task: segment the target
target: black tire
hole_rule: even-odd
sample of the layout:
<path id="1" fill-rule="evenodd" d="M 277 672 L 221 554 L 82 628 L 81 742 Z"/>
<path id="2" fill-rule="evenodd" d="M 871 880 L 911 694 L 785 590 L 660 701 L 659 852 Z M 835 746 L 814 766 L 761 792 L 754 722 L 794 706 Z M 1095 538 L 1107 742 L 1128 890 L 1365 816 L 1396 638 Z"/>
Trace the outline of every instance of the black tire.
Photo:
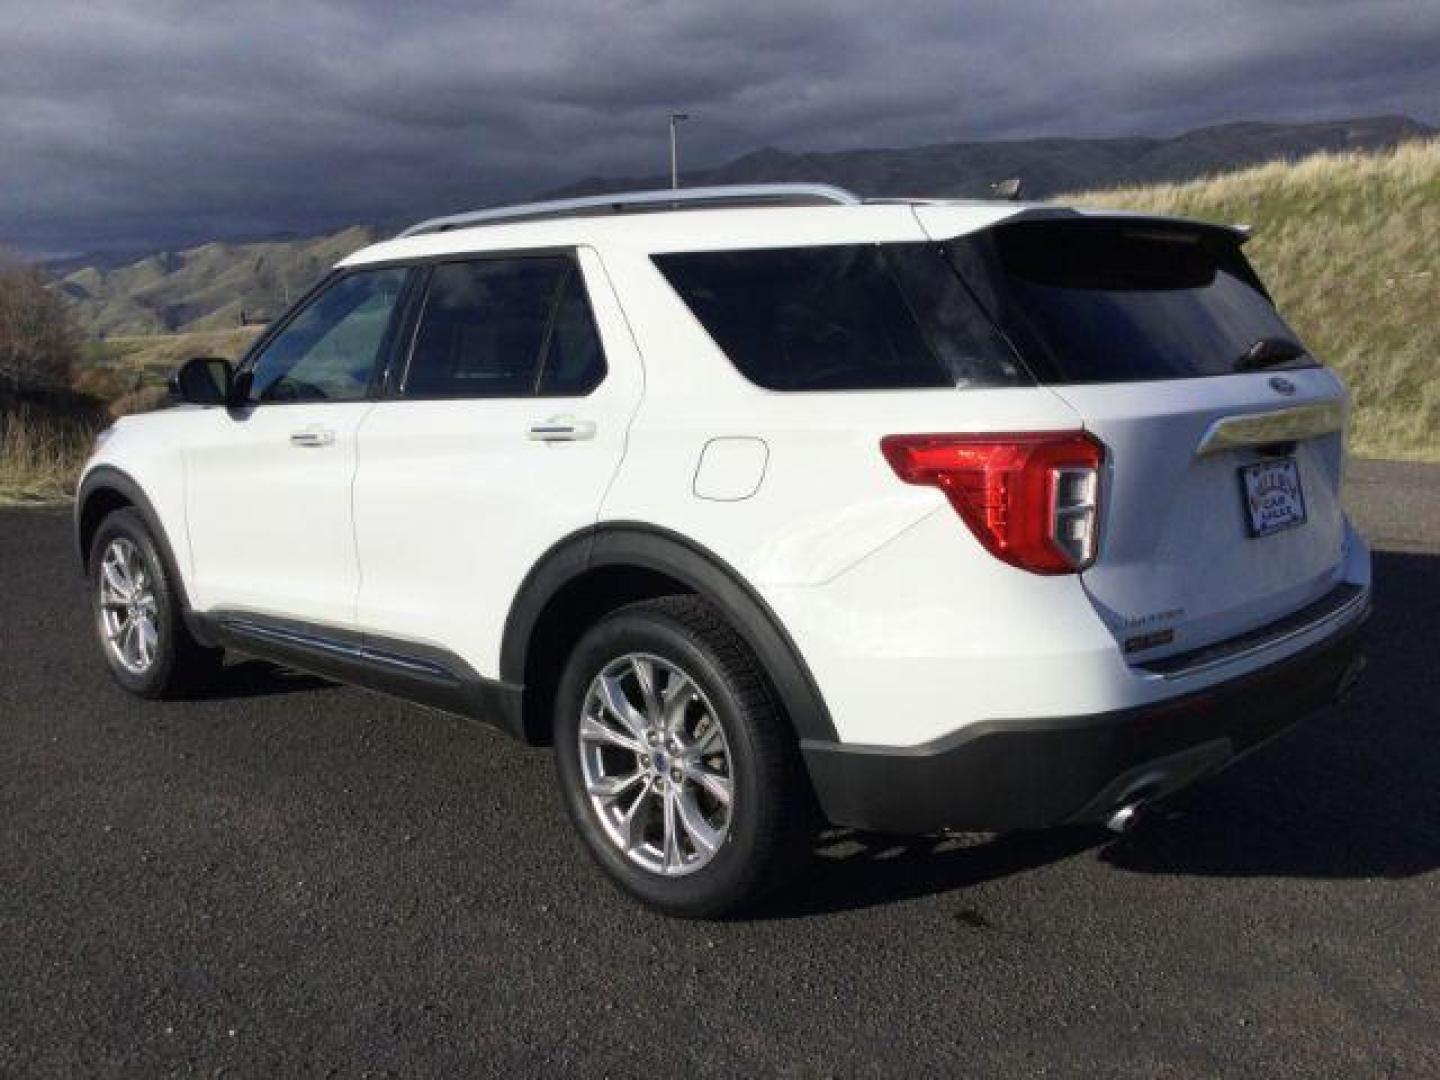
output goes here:
<path id="1" fill-rule="evenodd" d="M 110 513 L 101 523 L 92 542 L 88 563 L 92 620 L 103 657 L 114 680 L 129 693 L 148 699 L 183 697 L 214 682 L 222 665 L 223 650 L 205 647 L 195 640 L 185 625 L 181 600 L 156 542 L 143 517 L 133 509 L 123 508 Z M 128 669 L 107 642 L 101 602 L 101 574 L 104 555 L 117 539 L 128 540 L 141 563 L 154 601 L 154 622 L 157 640 L 148 668 L 139 672 Z"/>
<path id="2" fill-rule="evenodd" d="M 814 802 L 795 739 L 752 652 L 711 606 L 692 596 L 671 596 L 629 605 L 608 615 L 585 633 L 569 657 L 557 691 L 554 736 L 558 772 L 564 804 L 586 848 L 614 882 L 647 905 L 670 915 L 692 918 L 716 918 L 740 912 L 785 883 L 790 873 L 803 865 L 816 825 Z M 607 833 L 586 791 L 579 741 L 581 718 L 592 682 L 613 660 L 637 653 L 649 654 L 678 667 L 701 689 L 722 729 L 729 749 L 729 765 L 734 795 L 724 840 L 706 865 L 683 876 L 668 876 L 636 864 Z"/>

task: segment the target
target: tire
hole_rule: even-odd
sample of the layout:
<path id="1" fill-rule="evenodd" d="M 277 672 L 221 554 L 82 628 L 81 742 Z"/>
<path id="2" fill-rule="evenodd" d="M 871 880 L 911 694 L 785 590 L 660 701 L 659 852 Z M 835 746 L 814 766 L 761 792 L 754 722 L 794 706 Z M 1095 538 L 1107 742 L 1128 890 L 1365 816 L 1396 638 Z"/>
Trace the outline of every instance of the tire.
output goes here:
<path id="1" fill-rule="evenodd" d="M 671 596 L 630 605 L 608 615 L 584 634 L 567 661 L 557 692 L 554 737 L 558 773 L 564 804 L 585 846 L 614 882 L 650 907 L 682 918 L 716 918 L 737 913 L 776 889 L 804 861 L 815 823 L 814 801 L 794 737 L 755 658 L 740 638 L 708 604 L 691 596 Z M 651 743 L 656 728 L 673 733 L 673 743 Z M 632 771 L 642 778 L 623 786 Z"/>
<path id="2" fill-rule="evenodd" d="M 101 522 L 91 546 L 88 565 L 93 622 L 102 654 L 114 680 L 129 693 L 148 699 L 181 697 L 214 681 L 222 663 L 223 651 L 202 646 L 187 630 L 181 601 L 156 541 L 141 515 L 131 508 L 113 511 Z M 116 633 L 128 620 L 134 629 Z"/>

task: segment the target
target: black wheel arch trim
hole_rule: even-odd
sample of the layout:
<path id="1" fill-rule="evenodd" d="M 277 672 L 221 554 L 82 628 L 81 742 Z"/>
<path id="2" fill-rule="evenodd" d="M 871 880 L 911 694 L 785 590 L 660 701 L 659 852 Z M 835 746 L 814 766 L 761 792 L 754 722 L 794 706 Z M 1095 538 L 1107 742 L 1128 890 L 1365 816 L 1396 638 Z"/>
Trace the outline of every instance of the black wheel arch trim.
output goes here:
<path id="1" fill-rule="evenodd" d="M 89 574 L 89 554 L 85 525 L 86 509 L 95 493 L 104 490 L 115 492 L 141 516 L 150 532 L 164 564 L 164 569 L 172 589 L 178 597 L 187 628 L 202 645 L 213 646 L 216 642 L 203 620 L 196 618 L 168 535 L 152 503 L 138 482 L 126 472 L 112 465 L 96 465 L 83 476 L 76 495 L 73 523 L 75 549 L 78 556 L 82 578 Z"/>
<path id="2" fill-rule="evenodd" d="M 543 612 L 564 587 L 587 572 L 609 566 L 646 569 L 670 576 L 716 607 L 752 649 L 768 676 L 799 738 L 812 743 L 836 742 L 837 734 L 820 690 L 794 641 L 773 610 L 741 574 L 716 554 L 679 533 L 643 522 L 616 521 L 585 528 L 557 542 L 537 562 L 518 589 L 505 623 L 500 660 L 500 678 L 508 684 L 523 685 L 531 639 Z"/>

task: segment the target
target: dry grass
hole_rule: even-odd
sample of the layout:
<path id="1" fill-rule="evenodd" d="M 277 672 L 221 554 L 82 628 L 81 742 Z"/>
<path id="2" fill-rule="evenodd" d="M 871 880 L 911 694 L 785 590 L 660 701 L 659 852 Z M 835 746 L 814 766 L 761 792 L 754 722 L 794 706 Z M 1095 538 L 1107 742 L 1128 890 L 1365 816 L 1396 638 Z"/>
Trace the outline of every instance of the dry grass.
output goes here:
<path id="1" fill-rule="evenodd" d="M 198 356 L 211 356 L 237 360 L 264 327 L 251 326 L 241 328 L 162 335 L 112 337 L 86 345 L 89 370 L 106 370 L 141 375 L 142 381 L 162 384 L 184 360 Z"/>
<path id="2" fill-rule="evenodd" d="M 72 498 L 79 470 L 87 455 L 98 425 L 86 417 L 50 413 L 23 405 L 0 413 L 0 504 L 51 502 Z"/>
<path id="3" fill-rule="evenodd" d="M 1275 295 L 1278 306 L 1316 354 L 1343 374 L 1355 397 L 1351 449 L 1359 455 L 1440 462 L 1440 213 L 1440 142 L 1422 142 L 1375 154 L 1320 154 L 1295 163 L 1279 162 L 1188 183 L 1092 192 L 1065 197 L 1064 201 L 1251 224 L 1257 233 L 1246 250 Z"/>
<path id="4" fill-rule="evenodd" d="M 108 410 L 110 415 L 117 418 L 123 416 L 152 411 L 161 407 L 169 402 L 169 390 L 163 386 L 150 385 L 141 387 L 120 395 L 109 402 Z"/>
<path id="5" fill-rule="evenodd" d="M 105 416 L 114 417 L 160 408 L 166 401 L 165 381 L 184 360 L 194 356 L 218 356 L 237 360 L 260 330 L 259 326 L 236 329 L 147 337 L 113 338 L 87 343 L 71 380 L 72 403 L 45 407 L 0 401 L 0 504 L 49 502 L 69 499 L 94 437 Z"/>

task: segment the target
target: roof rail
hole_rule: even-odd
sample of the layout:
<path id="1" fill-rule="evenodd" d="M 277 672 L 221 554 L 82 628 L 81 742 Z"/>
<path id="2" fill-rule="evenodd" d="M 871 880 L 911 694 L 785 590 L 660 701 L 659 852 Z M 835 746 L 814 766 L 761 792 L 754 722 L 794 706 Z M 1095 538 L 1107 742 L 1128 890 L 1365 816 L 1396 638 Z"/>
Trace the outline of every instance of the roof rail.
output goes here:
<path id="1" fill-rule="evenodd" d="M 862 201 L 859 196 L 842 188 L 818 183 L 774 183 L 749 185 L 730 185 L 630 192 L 512 205 L 429 219 L 405 229 L 397 238 L 500 223 L 703 207 L 770 206 L 790 206 L 824 204 L 859 205 Z"/>

